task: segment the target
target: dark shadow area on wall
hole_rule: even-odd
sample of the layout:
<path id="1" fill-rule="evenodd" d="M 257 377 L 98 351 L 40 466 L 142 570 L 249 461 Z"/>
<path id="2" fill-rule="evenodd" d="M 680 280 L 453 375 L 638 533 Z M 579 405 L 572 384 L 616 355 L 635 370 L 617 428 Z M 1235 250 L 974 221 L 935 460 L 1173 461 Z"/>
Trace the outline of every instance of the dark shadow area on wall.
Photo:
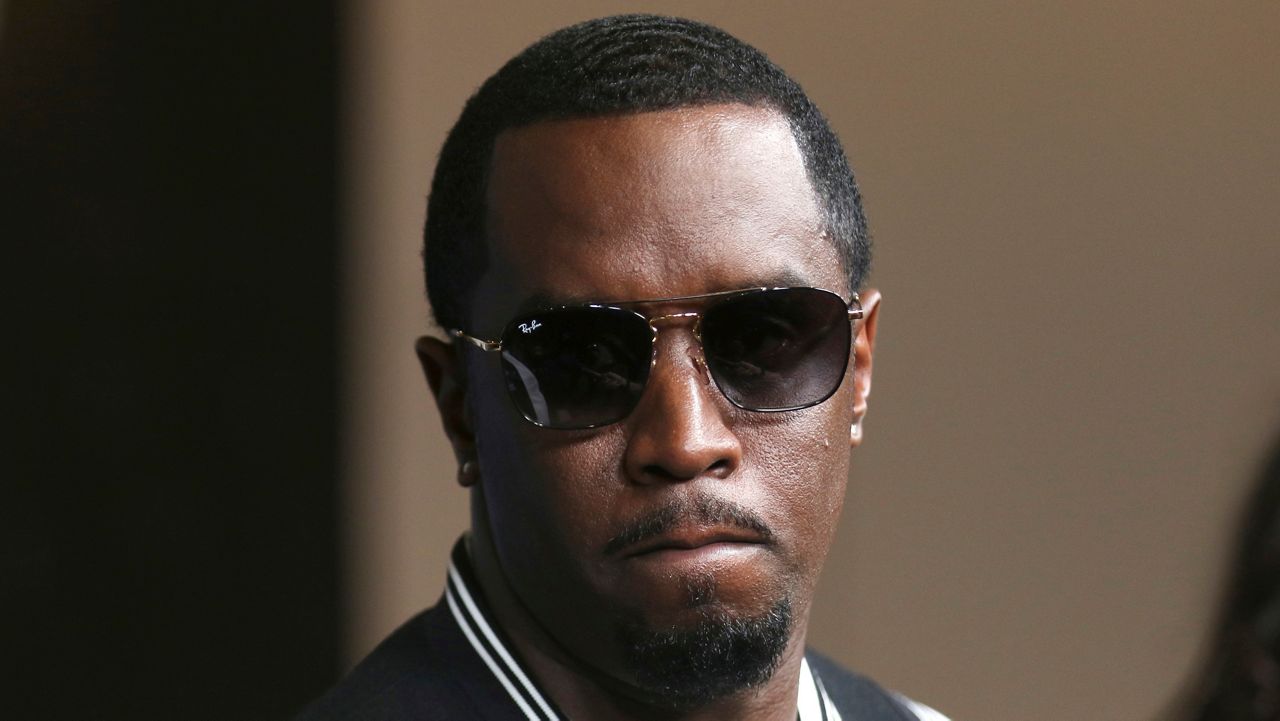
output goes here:
<path id="1" fill-rule="evenodd" d="M 4 661 L 0 717 L 12 719 L 284 719 L 332 681 L 339 665 L 335 511 L 335 163 L 336 49 L 334 2 L 102 2 L 30 0 L 0 3 L 0 235 L 3 239 L 4 357 L 3 499 L 0 503 L 0 644 Z"/>

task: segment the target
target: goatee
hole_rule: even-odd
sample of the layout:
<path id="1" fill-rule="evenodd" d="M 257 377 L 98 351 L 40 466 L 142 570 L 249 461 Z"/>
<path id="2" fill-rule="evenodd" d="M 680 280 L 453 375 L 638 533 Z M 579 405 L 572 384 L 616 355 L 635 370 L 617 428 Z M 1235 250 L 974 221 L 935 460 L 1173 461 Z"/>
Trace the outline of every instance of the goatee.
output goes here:
<path id="1" fill-rule="evenodd" d="M 622 624 L 618 631 L 625 658 L 638 684 L 663 704 L 675 709 L 695 708 L 763 684 L 777 669 L 789 638 L 792 624 L 792 610 L 789 598 L 783 598 L 761 616 L 739 617 L 726 612 L 715 603 L 700 605 L 702 618 L 691 626 L 666 629 L 651 629 L 638 620 Z M 691 598 L 707 602 L 714 593 L 714 589 L 690 589 Z"/>

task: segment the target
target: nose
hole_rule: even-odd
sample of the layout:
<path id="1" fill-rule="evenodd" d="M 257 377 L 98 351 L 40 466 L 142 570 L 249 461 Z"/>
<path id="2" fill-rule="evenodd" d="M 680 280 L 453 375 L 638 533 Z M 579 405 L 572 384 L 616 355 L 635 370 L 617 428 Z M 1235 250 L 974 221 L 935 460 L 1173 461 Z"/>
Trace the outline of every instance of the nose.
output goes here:
<path id="1" fill-rule="evenodd" d="M 709 376 L 699 348 L 690 333 L 665 331 L 664 336 L 684 336 L 677 342 L 661 343 L 656 363 L 639 404 L 628 419 L 628 443 L 624 462 L 628 476 L 636 483 L 647 484 L 683 482 L 702 477 L 728 478 L 737 470 L 742 460 L 742 447 L 728 420 L 731 408 Z"/>

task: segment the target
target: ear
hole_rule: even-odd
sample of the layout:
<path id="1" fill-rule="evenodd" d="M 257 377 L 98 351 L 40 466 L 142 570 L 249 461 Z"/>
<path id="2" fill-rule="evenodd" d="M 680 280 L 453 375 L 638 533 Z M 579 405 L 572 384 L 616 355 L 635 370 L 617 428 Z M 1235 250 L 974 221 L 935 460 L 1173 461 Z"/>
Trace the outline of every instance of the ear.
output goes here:
<path id="1" fill-rule="evenodd" d="M 454 346 L 434 337 L 424 336 L 417 339 L 415 349 L 440 413 L 444 430 L 449 439 L 459 465 L 458 482 L 464 486 L 473 485 L 477 479 L 475 435 L 467 403 L 465 376 L 461 369 L 462 357 L 455 350 Z"/>
<path id="2" fill-rule="evenodd" d="M 859 322 L 856 336 L 854 340 L 854 385 L 855 391 L 853 417 L 850 429 L 850 445 L 855 448 L 861 444 L 863 435 L 863 424 L 868 408 L 868 398 L 871 390 L 872 368 L 878 313 L 880 307 L 881 295 L 878 290 L 870 289 L 860 294 L 863 311 L 863 319 Z"/>

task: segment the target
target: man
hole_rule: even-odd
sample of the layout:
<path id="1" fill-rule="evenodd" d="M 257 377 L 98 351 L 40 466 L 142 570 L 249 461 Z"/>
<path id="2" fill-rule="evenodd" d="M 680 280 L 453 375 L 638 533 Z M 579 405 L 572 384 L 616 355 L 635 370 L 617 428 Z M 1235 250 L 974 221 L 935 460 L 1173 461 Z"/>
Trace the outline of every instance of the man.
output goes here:
<path id="1" fill-rule="evenodd" d="M 870 255 L 857 187 L 837 138 L 798 86 L 756 50 L 712 27 L 667 17 L 625 16 L 579 24 L 544 38 L 501 68 L 468 103 L 441 152 L 429 202 L 424 255 L 430 300 L 450 343 L 423 337 L 416 347 L 472 500 L 472 528 L 454 548 L 444 600 L 397 631 L 303 718 L 344 718 L 900 720 L 942 717 L 841 668 L 805 647 L 813 592 L 842 507 L 851 449 L 861 443 L 880 294 L 860 289 Z"/>

